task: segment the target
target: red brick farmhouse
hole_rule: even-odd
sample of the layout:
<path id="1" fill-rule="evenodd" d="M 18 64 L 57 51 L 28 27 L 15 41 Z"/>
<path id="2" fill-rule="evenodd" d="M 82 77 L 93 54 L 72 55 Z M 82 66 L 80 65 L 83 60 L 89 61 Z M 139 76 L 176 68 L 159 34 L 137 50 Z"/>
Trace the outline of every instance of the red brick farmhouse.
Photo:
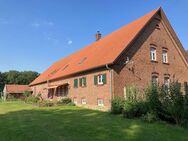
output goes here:
<path id="1" fill-rule="evenodd" d="M 42 94 L 43 98 L 50 99 L 57 99 L 63 97 L 70 97 L 77 105 L 85 105 L 91 108 L 103 107 L 105 109 L 109 109 L 111 105 L 110 100 L 116 96 L 126 96 L 126 87 L 133 85 L 137 86 L 140 90 L 144 90 L 144 88 L 152 82 L 164 83 L 167 84 L 174 79 L 184 84 L 188 81 L 188 57 L 183 47 L 163 11 L 160 7 L 129 24 L 102 38 L 99 32 L 96 36 L 97 41 L 85 47 L 71 55 L 56 62 L 45 71 L 30 84 L 34 95 Z"/>

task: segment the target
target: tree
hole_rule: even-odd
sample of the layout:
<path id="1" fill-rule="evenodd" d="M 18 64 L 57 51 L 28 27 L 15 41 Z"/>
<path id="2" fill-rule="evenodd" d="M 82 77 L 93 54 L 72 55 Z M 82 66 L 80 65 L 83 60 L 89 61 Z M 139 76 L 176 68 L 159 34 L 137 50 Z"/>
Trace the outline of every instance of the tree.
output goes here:
<path id="1" fill-rule="evenodd" d="M 3 91 L 4 86 L 5 82 L 5 78 L 3 74 L 0 72 L 0 92 Z"/>
<path id="2" fill-rule="evenodd" d="M 38 73 L 34 71 L 25 71 L 21 72 L 13 70 L 10 70 L 12 71 L 1 73 L 0 74 L 0 91 L 3 91 L 4 85 L 7 84 L 18 84 L 27 85 L 31 83 L 35 78 L 39 76 L 39 73 Z"/>

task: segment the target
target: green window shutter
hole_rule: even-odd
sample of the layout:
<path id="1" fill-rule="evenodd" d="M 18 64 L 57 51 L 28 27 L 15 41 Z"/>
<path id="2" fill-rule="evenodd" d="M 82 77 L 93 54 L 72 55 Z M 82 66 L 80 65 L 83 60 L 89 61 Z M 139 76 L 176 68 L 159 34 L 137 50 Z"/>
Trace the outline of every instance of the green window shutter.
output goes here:
<path id="1" fill-rule="evenodd" d="M 86 77 L 84 77 L 83 80 L 84 86 L 86 86 Z"/>
<path id="2" fill-rule="evenodd" d="M 78 86 L 78 79 L 74 79 L 74 88 L 77 88 Z"/>
<path id="3" fill-rule="evenodd" d="M 79 86 L 82 86 L 82 78 L 79 78 Z"/>
<path id="4" fill-rule="evenodd" d="M 106 84 L 106 74 L 104 74 L 102 75 L 103 79 L 103 84 Z"/>
<path id="5" fill-rule="evenodd" d="M 184 86 L 185 94 L 188 95 L 188 82 L 184 82 Z"/>
<path id="6" fill-rule="evenodd" d="M 94 85 L 97 85 L 97 75 L 94 75 Z"/>

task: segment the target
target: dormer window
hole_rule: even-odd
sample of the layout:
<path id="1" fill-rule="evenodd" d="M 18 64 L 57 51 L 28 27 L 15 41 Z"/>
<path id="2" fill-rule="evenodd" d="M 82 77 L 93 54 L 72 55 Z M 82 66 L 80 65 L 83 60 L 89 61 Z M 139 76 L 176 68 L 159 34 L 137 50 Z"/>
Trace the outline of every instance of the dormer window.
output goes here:
<path id="1" fill-rule="evenodd" d="M 168 50 L 164 49 L 162 51 L 162 57 L 163 63 L 168 63 L 168 58 L 167 51 Z"/>
<path id="2" fill-rule="evenodd" d="M 156 48 L 152 47 L 150 49 L 150 57 L 151 61 L 156 61 L 157 60 L 156 55 Z"/>

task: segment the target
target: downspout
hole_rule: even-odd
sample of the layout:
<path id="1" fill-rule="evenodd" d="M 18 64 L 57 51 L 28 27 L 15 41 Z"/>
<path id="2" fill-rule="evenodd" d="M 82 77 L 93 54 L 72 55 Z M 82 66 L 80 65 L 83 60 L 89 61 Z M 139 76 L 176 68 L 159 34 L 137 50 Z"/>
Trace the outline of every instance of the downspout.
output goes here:
<path id="1" fill-rule="evenodd" d="M 106 64 L 106 68 L 109 70 L 110 74 L 110 99 L 111 101 L 114 97 L 112 93 L 112 69 L 107 65 L 109 64 Z"/>

